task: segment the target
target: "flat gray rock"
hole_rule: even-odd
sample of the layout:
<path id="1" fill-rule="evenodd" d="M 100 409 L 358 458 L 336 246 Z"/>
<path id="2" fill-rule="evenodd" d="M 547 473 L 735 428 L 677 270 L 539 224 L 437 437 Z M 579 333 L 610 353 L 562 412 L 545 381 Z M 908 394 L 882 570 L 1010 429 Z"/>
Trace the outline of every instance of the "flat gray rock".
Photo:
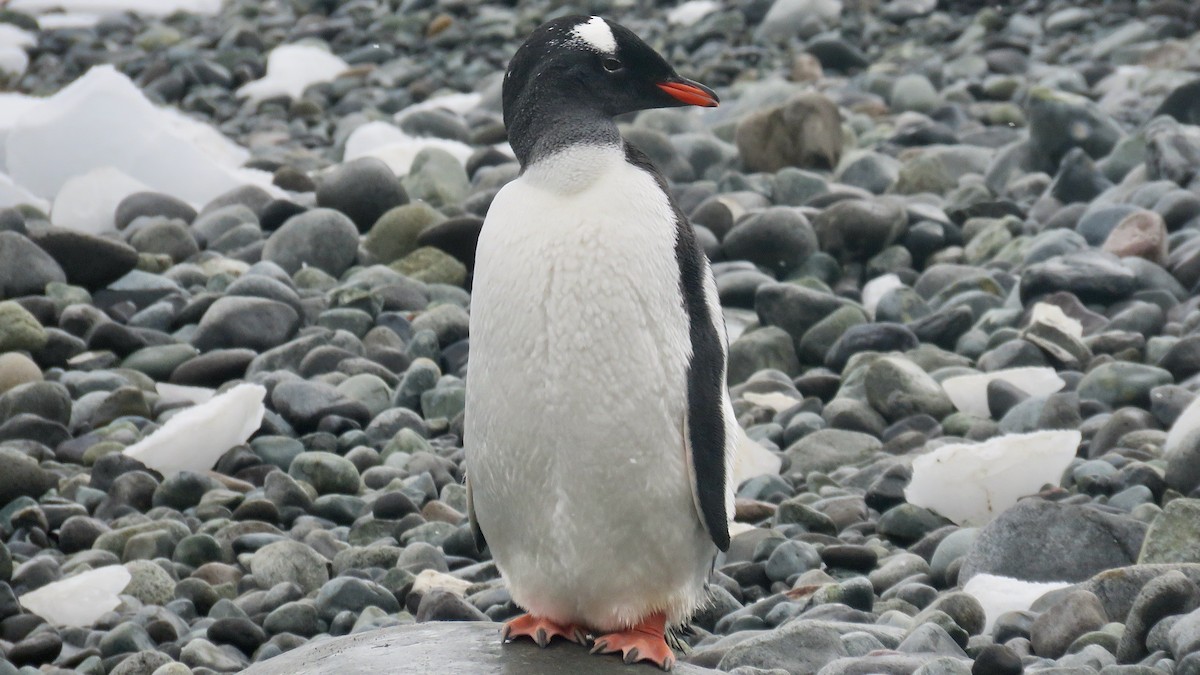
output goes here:
<path id="1" fill-rule="evenodd" d="M 486 622 L 431 622 L 394 627 L 311 643 L 282 655 L 257 664 L 244 671 L 242 675 L 341 675 L 347 672 L 362 674 L 395 672 L 400 663 L 406 672 L 450 672 L 483 675 L 514 673 L 529 675 L 569 673 L 576 675 L 611 675 L 662 672 L 649 663 L 626 666 L 617 655 L 591 655 L 585 647 L 557 640 L 544 650 L 525 640 L 502 645 L 500 639 L 501 624 Z M 718 671 L 678 662 L 672 672 L 678 675 L 704 675 Z"/>

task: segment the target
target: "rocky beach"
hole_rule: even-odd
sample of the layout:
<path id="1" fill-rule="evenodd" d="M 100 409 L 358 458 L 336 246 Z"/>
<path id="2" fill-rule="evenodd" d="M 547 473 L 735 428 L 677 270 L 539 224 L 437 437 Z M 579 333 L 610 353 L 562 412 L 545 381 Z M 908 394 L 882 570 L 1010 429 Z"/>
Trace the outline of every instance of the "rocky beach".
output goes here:
<path id="1" fill-rule="evenodd" d="M 720 108 L 649 110 L 622 120 L 622 133 L 661 168 L 712 261 L 731 343 L 728 381 L 741 427 L 783 466 L 738 485 L 733 545 L 716 560 L 709 603 L 680 636 L 679 673 L 890 675 L 1200 675 L 1200 4 L 1182 1 L 716 0 L 481 3 L 458 0 L 9 0 L 0 14 L 0 386 L 0 675 L 77 672 L 98 675 L 306 672 L 296 655 L 338 654 L 333 645 L 393 644 L 393 672 L 497 673 L 496 659 L 528 673 L 653 672 L 573 645 L 498 647 L 500 622 L 519 614 L 487 552 L 476 551 L 466 516 L 462 437 L 474 245 L 492 197 L 520 171 L 505 141 L 499 87 L 508 58 L 537 24 L 568 13 L 598 14 L 631 28 L 688 76 L 719 92 Z M 359 672 L 348 645 L 337 672 Z"/>

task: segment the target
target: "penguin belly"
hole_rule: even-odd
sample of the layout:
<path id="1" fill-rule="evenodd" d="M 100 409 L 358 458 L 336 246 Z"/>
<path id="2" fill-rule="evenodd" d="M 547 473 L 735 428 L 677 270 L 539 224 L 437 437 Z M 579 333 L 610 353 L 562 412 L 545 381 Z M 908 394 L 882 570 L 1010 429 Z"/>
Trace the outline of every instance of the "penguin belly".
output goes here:
<path id="1" fill-rule="evenodd" d="M 716 549 L 696 514 L 685 446 L 686 378 L 691 349 L 676 260 L 674 216 L 666 196 L 648 174 L 620 160 L 603 163 L 582 189 L 565 194 L 526 175 L 503 188 L 493 202 L 478 245 L 471 313 L 465 443 L 476 518 L 515 602 L 537 616 L 598 631 L 622 630 L 661 610 L 673 624 L 685 621 L 705 598 L 704 586 Z"/>

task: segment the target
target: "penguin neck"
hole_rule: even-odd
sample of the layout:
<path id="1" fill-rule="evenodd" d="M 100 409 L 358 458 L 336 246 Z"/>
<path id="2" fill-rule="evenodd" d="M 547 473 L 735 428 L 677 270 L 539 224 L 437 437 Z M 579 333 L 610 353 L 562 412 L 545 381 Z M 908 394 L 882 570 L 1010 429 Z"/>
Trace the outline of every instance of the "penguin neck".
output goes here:
<path id="1" fill-rule="evenodd" d="M 566 192 L 583 187 L 589 178 L 603 170 L 611 160 L 623 157 L 623 140 L 614 121 L 599 111 L 571 104 L 567 100 L 531 106 L 518 106 L 508 121 L 508 140 L 522 166 L 522 173 L 537 182 L 553 183 Z"/>

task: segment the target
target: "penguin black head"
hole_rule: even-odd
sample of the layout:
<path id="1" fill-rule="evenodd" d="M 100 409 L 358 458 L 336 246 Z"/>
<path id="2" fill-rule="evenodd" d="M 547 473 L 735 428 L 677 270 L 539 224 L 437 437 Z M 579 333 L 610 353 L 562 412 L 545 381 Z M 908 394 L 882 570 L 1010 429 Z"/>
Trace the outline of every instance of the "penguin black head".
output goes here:
<path id="1" fill-rule="evenodd" d="M 714 107 L 719 101 L 715 93 L 703 85 L 679 76 L 663 57 L 625 27 L 594 16 L 567 16 L 544 23 L 533 32 L 512 58 L 503 83 L 503 111 L 510 142 L 523 164 L 535 142 L 534 136 L 554 126 L 561 136 L 563 125 L 582 125 L 639 110 L 690 105 Z"/>

